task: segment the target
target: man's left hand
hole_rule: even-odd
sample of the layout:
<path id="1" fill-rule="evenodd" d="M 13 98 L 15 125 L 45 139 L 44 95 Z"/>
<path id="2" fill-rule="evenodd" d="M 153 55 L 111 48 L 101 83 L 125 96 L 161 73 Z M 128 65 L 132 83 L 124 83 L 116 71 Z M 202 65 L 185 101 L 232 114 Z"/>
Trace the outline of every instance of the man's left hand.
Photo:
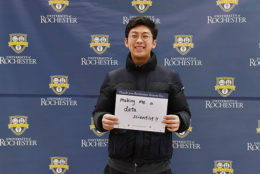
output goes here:
<path id="1" fill-rule="evenodd" d="M 170 132 L 174 132 L 178 131 L 180 124 L 180 120 L 179 116 L 175 115 L 166 115 L 165 117 L 164 115 L 164 120 L 161 122 L 164 123 L 167 128 Z"/>

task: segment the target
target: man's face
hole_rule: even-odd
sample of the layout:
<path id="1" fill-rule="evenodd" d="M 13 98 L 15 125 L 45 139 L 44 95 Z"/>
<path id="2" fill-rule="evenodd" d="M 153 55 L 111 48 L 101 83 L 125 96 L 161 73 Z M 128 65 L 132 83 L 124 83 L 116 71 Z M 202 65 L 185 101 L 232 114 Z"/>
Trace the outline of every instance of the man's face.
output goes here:
<path id="1" fill-rule="evenodd" d="M 137 26 L 131 29 L 129 33 L 128 38 L 125 38 L 125 46 L 130 49 L 129 50 L 131 53 L 132 61 L 133 59 L 134 63 L 140 66 L 145 63 L 150 59 L 150 54 L 152 49 L 156 47 L 156 40 L 153 40 L 153 36 L 149 28 L 143 25 L 139 25 L 141 26 Z"/>

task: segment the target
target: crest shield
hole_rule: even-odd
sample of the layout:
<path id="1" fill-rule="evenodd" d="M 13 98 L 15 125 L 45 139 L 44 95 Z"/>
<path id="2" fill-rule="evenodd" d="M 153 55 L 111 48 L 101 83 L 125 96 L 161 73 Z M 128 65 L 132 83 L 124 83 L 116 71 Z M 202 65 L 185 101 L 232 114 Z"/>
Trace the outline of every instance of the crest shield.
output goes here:
<path id="1" fill-rule="evenodd" d="M 25 130 L 29 128 L 29 124 L 27 122 L 27 116 L 10 116 L 9 119 L 10 117 L 10 122 L 8 126 L 8 128 L 12 130 L 13 133 L 17 135 L 22 135 L 20 134 L 24 133 Z"/>
<path id="2" fill-rule="evenodd" d="M 236 90 L 235 89 L 234 82 L 234 78 L 230 77 L 219 77 L 216 79 L 216 83 L 215 90 L 217 90 L 220 95 L 224 97 L 226 97 L 230 95 L 232 91 Z"/>
<path id="3" fill-rule="evenodd" d="M 216 162 L 215 160 L 214 170 L 213 168 L 213 173 L 220 174 L 224 173 L 227 174 L 233 174 L 232 163 L 232 161 L 217 160 Z"/>
<path id="4" fill-rule="evenodd" d="M 258 124 L 257 133 L 260 133 L 260 120 L 258 120 Z"/>
<path id="5" fill-rule="evenodd" d="M 187 136 L 192 130 L 192 127 L 190 127 L 185 131 L 180 133 L 176 133 L 176 134 L 179 138 L 183 138 Z"/>
<path id="6" fill-rule="evenodd" d="M 190 35 L 176 35 L 175 38 L 175 42 L 173 46 L 179 53 L 183 55 L 187 54 L 190 50 L 190 49 L 194 47 L 194 44 L 192 42 L 192 36 Z"/>
<path id="7" fill-rule="evenodd" d="M 218 0 L 217 3 L 217 4 L 223 11 L 227 12 L 231 11 L 234 7 L 236 5 L 238 5 L 238 0 Z"/>
<path id="8" fill-rule="evenodd" d="M 69 1 L 67 0 L 51 0 L 49 1 L 49 5 L 51 5 L 51 6 L 56 12 L 60 12 L 64 10 L 66 6 L 67 7 L 69 5 Z"/>
<path id="9" fill-rule="evenodd" d="M 55 76 L 51 76 L 51 84 L 50 82 L 49 86 L 54 92 L 55 93 L 58 95 L 60 95 L 64 93 L 69 87 L 68 80 L 68 76 L 56 75 Z"/>
<path id="10" fill-rule="evenodd" d="M 96 128 L 94 124 L 94 121 L 92 117 L 91 120 L 90 130 L 92 130 L 96 135 L 100 137 L 106 133 L 104 132 L 99 132 Z"/>
<path id="11" fill-rule="evenodd" d="M 67 161 L 67 158 L 65 157 L 51 157 L 51 164 L 49 165 L 49 169 L 53 171 L 54 174 L 64 174 L 69 168 Z"/>
<path id="12" fill-rule="evenodd" d="M 133 0 L 132 2 L 132 6 L 134 6 L 138 12 L 143 13 L 147 11 L 150 6 L 152 6 L 152 1 L 150 0 Z"/>
<path id="13" fill-rule="evenodd" d="M 103 54 L 107 49 L 108 48 L 110 47 L 109 40 L 109 36 L 107 35 L 94 35 L 90 36 L 92 37 L 90 45 L 90 48 L 94 48 L 92 49 L 98 54 Z"/>
<path id="14" fill-rule="evenodd" d="M 18 34 L 14 33 L 9 35 L 10 37 L 10 42 L 8 43 L 9 47 L 11 47 L 13 50 L 14 51 L 19 54 L 24 51 L 25 48 L 28 47 L 27 36 L 27 34 Z"/>

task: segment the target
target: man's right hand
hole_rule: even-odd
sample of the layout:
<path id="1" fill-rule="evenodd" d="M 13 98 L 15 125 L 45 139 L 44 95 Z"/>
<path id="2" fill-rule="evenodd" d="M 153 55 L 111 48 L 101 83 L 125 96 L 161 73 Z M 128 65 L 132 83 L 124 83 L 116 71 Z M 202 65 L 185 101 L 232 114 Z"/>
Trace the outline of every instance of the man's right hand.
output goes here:
<path id="1" fill-rule="evenodd" d="M 105 130 L 110 130 L 114 129 L 114 125 L 115 125 L 119 124 L 118 119 L 118 118 L 113 115 L 109 114 L 105 114 L 102 119 L 102 125 Z"/>

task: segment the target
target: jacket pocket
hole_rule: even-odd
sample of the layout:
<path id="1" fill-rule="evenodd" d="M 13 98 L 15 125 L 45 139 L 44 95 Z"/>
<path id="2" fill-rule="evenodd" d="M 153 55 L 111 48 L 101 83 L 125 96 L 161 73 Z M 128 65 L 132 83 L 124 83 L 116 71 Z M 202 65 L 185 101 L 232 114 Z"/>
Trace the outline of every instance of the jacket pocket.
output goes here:
<path id="1" fill-rule="evenodd" d="M 109 149 L 108 147 L 109 152 L 109 156 L 113 158 L 126 159 L 130 156 L 133 151 L 134 150 L 130 150 L 133 149 L 134 138 L 131 131 L 122 129 L 114 129 L 114 130 L 110 132 L 109 137 Z"/>
<path id="2" fill-rule="evenodd" d="M 160 159 L 167 158 L 171 157 L 172 153 L 172 134 L 171 132 L 167 132 L 165 133 L 152 133 L 151 140 L 150 152 L 153 157 L 154 158 L 158 158 Z"/>

